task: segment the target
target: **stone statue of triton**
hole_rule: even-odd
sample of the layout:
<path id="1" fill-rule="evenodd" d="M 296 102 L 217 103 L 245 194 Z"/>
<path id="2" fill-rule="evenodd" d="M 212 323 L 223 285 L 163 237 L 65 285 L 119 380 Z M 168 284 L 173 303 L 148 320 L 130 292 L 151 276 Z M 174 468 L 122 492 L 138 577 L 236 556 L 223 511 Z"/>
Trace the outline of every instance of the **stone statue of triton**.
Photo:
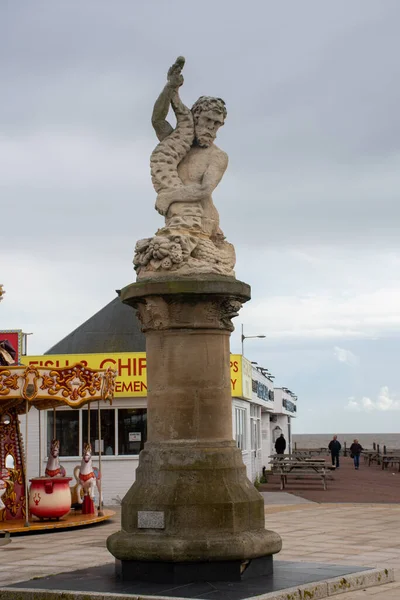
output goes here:
<path id="1" fill-rule="evenodd" d="M 175 276 L 191 276 L 201 274 L 215 274 L 234 277 L 235 253 L 233 245 L 227 242 L 219 226 L 219 214 L 214 205 L 211 194 L 222 178 L 228 163 L 228 156 L 214 144 L 218 129 L 223 125 L 227 114 L 223 99 L 203 96 L 198 99 L 190 110 L 180 100 L 179 89 L 183 83 L 182 69 L 186 60 L 179 56 L 168 72 L 167 83 L 154 105 L 152 123 L 160 142 L 152 153 L 150 162 L 152 182 L 157 194 L 155 209 L 165 217 L 165 226 L 157 232 L 155 236 L 138 241 L 135 249 L 134 264 L 138 280 L 157 279 Z M 175 130 L 166 120 L 171 105 L 176 117 Z"/>

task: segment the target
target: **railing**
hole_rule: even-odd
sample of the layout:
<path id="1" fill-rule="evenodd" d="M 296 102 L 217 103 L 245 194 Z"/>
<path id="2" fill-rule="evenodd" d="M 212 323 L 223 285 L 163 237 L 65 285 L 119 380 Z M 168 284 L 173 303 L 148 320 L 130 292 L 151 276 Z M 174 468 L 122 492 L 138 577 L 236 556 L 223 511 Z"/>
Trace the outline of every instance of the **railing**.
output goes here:
<path id="1" fill-rule="evenodd" d="M 282 400 L 282 405 L 287 411 L 292 412 L 297 412 L 297 407 L 295 403 L 289 400 L 285 399 Z"/>
<path id="2" fill-rule="evenodd" d="M 266 385 L 253 379 L 252 382 L 252 390 L 257 396 L 259 398 L 265 401 L 274 401 L 274 391 L 269 389 Z"/>

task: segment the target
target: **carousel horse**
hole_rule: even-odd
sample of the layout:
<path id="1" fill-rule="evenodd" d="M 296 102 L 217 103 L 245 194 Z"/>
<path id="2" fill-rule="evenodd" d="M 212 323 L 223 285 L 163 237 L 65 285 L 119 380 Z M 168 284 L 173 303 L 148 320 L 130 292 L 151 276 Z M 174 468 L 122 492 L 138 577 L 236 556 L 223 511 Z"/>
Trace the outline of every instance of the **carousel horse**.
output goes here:
<path id="1" fill-rule="evenodd" d="M 46 467 L 45 472 L 46 477 L 53 477 L 60 476 L 65 477 L 66 473 L 64 467 L 61 466 L 59 462 L 59 450 L 60 444 L 58 440 L 52 440 L 51 445 L 50 452 L 47 463 Z"/>
<path id="2" fill-rule="evenodd" d="M 85 444 L 84 447 L 82 459 L 80 467 L 75 467 L 74 471 L 74 475 L 77 482 L 76 491 L 77 503 L 86 505 L 85 497 L 89 497 L 92 502 L 94 498 L 95 488 L 97 487 L 100 496 L 99 478 L 100 480 L 101 475 L 98 469 L 92 466 L 92 449 L 90 444 Z M 82 498 L 82 493 L 83 491 L 84 498 Z"/>

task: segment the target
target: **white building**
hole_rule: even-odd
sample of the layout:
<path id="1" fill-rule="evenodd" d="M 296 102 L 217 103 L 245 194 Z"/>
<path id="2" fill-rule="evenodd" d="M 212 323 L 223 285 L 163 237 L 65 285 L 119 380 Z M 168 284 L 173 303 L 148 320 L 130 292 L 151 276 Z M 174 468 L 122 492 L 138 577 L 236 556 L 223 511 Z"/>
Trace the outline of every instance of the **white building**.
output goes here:
<path id="1" fill-rule="evenodd" d="M 291 443 L 291 419 L 297 412 L 297 399 L 284 388 L 274 388 L 272 380 L 240 355 L 231 355 L 232 417 L 232 436 L 241 450 L 248 477 L 252 482 L 263 474 L 263 467 L 268 468 L 270 455 L 274 453 L 274 443 L 282 432 L 285 436 L 289 450 Z M 134 480 L 140 452 L 146 442 L 147 426 L 147 399 L 145 395 L 121 397 L 125 392 L 117 392 L 113 405 L 100 405 L 101 423 L 102 483 L 105 504 L 112 504 L 125 495 Z M 94 453 L 94 466 L 98 466 L 99 435 L 98 430 L 98 403 L 81 409 L 60 408 L 44 411 L 30 410 L 28 418 L 28 477 L 44 475 L 50 443 L 55 436 L 60 442 L 60 460 L 68 475 L 72 477 L 75 466 L 80 464 L 81 450 L 88 439 L 88 415 L 90 415 L 90 439 Z M 62 355 L 55 357 L 25 357 L 24 362 L 28 363 L 51 360 L 72 364 L 78 360 L 97 361 L 105 360 L 103 354 L 82 355 Z M 130 363 L 126 353 L 121 353 L 118 360 L 115 354 L 109 355 L 108 360 L 119 361 L 122 370 Z M 120 381 L 117 389 L 135 387 Z M 21 416 L 21 431 L 25 433 L 25 416 Z M 131 360 L 138 357 L 132 353 Z M 57 423 L 54 430 L 54 415 Z"/>
<path id="2" fill-rule="evenodd" d="M 99 437 L 102 455 L 102 488 L 105 505 L 114 504 L 125 495 L 134 480 L 139 454 L 145 443 L 147 434 L 147 400 L 146 357 L 144 352 L 134 352 L 126 347 L 132 345 L 132 332 L 127 332 L 126 314 L 123 314 L 123 333 L 118 331 L 118 325 L 109 321 L 110 309 L 119 314 L 126 310 L 132 323 L 134 311 L 114 301 L 59 343 L 44 356 L 22 357 L 22 363 L 29 364 L 63 366 L 85 361 L 89 367 L 102 368 L 113 366 L 118 372 L 115 397 L 112 406 L 104 404 L 100 407 L 96 404 L 81 409 L 59 408 L 55 411 L 39 411 L 31 409 L 28 416 L 28 477 L 44 475 L 50 443 L 54 437 L 60 441 L 60 462 L 72 478 L 75 466 L 80 464 L 83 444 L 88 441 L 88 417 L 90 416 L 90 441 L 92 445 L 94 466 L 98 466 Z M 287 388 L 274 388 L 272 376 L 265 370 L 253 365 L 241 355 L 231 355 L 231 374 L 233 438 L 241 450 L 249 479 L 253 481 L 262 475 L 263 467 L 268 468 L 269 456 L 275 452 L 274 447 L 275 440 L 282 432 L 285 436 L 289 450 L 291 443 L 291 418 L 297 414 L 297 399 Z M 143 350 L 144 341 L 135 324 L 136 346 Z M 99 324 L 107 322 L 107 332 L 103 333 Z M 21 416 L 21 425 L 25 433 L 25 416 Z M 101 437 L 99 434 L 98 409 L 100 409 Z M 111 347 L 111 352 L 106 352 L 105 346 Z M 93 352 L 93 347 L 102 351 Z"/>

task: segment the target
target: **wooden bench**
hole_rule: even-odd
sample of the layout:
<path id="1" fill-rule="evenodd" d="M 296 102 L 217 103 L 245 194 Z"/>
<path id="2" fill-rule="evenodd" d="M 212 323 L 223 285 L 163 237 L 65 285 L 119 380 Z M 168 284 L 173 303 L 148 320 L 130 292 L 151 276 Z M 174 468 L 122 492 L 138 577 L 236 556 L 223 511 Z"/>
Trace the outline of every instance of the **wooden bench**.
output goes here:
<path id="1" fill-rule="evenodd" d="M 312 456 L 317 455 L 327 455 L 331 453 L 327 447 L 314 448 L 310 449 L 302 448 L 298 448 L 296 447 L 293 452 L 294 453 L 305 453 Z"/>
<path id="2" fill-rule="evenodd" d="M 318 478 L 322 480 L 323 488 L 326 492 L 327 487 L 326 480 L 327 479 L 325 470 L 317 471 L 314 469 L 310 469 L 308 470 L 303 468 L 301 471 L 292 471 L 281 475 L 281 484 L 280 489 L 284 490 L 287 484 L 287 478 L 291 477 L 295 479 L 309 479 L 314 478 L 314 479 Z"/>
<path id="3" fill-rule="evenodd" d="M 325 462 L 324 458 L 314 456 L 309 452 L 301 451 L 303 452 L 294 452 L 290 454 L 274 454 L 269 456 L 268 458 L 276 461 L 281 460 L 290 460 L 294 461 L 312 460 Z"/>
<path id="4" fill-rule="evenodd" d="M 325 458 L 312 456 L 306 456 L 295 453 L 291 454 L 279 454 L 271 455 L 268 457 L 270 460 L 270 465 L 275 467 L 281 465 L 283 462 L 285 465 L 292 464 L 296 464 L 299 462 L 308 462 L 318 463 L 325 466 L 325 468 L 331 470 L 335 470 L 335 466 L 329 464 L 325 462 Z"/>
<path id="5" fill-rule="evenodd" d="M 291 458 L 283 459 L 279 458 L 272 461 L 272 468 L 273 472 L 280 476 L 280 489 L 284 490 L 286 486 L 288 477 L 300 479 L 313 477 L 321 479 L 325 491 L 327 488 L 326 482 L 327 476 L 327 470 L 329 467 L 325 462 L 320 459 L 314 460 L 310 459 L 306 460 L 299 460 L 295 458 Z"/>
<path id="6" fill-rule="evenodd" d="M 400 473 L 400 455 L 398 454 L 385 454 L 383 455 L 382 456 L 382 470 L 387 469 L 389 465 L 395 466 L 393 465 L 398 464 L 398 470 Z"/>

